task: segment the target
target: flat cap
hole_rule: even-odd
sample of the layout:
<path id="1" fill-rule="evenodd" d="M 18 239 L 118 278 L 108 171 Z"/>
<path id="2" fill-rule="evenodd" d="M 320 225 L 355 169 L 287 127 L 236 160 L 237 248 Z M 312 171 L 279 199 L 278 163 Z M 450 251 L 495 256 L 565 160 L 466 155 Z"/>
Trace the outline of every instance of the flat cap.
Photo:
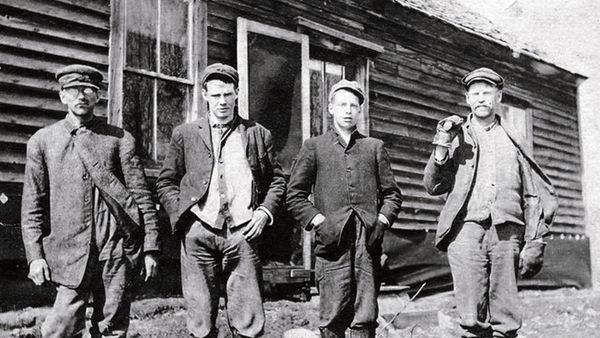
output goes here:
<path id="1" fill-rule="evenodd" d="M 61 89 L 78 86 L 91 87 L 97 90 L 100 89 L 100 86 L 103 79 L 102 73 L 97 69 L 90 66 L 78 64 L 71 64 L 60 69 L 56 72 L 55 76 L 61 87 Z"/>
<path id="2" fill-rule="evenodd" d="M 213 77 L 217 78 L 221 78 L 223 77 L 231 79 L 237 87 L 239 80 L 239 76 L 237 70 L 231 66 L 220 63 L 215 63 L 210 65 L 205 68 L 201 75 L 201 84 L 204 85 L 207 81 Z"/>
<path id="3" fill-rule="evenodd" d="M 500 89 L 502 89 L 504 85 L 504 79 L 497 73 L 493 70 L 489 68 L 482 67 L 475 70 L 469 73 L 463 77 L 461 81 L 465 88 L 469 89 L 468 88 L 473 82 L 478 81 L 484 81 L 496 86 Z"/>
<path id="4" fill-rule="evenodd" d="M 340 80 L 340 81 L 333 85 L 329 94 L 329 101 L 331 101 L 333 97 L 334 93 L 342 89 L 348 90 L 355 94 L 358 98 L 360 104 L 363 104 L 365 97 L 364 91 L 357 81 L 351 81 L 344 79 Z"/>

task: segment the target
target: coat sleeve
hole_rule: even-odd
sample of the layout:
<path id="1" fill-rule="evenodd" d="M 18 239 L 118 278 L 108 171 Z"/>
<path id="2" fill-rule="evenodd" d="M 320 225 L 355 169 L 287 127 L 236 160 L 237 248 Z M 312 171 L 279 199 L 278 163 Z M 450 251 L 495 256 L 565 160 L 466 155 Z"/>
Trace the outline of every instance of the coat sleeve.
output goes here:
<path id="1" fill-rule="evenodd" d="M 172 227 L 175 228 L 179 206 L 180 184 L 185 172 L 184 145 L 183 138 L 180 127 L 174 129 L 171 139 L 168 152 L 163 164 L 162 168 L 156 183 L 157 192 L 161 203 L 165 209 L 170 218 Z"/>
<path id="2" fill-rule="evenodd" d="M 124 137 L 122 138 L 119 150 L 120 161 L 126 188 L 133 197 L 137 205 L 143 220 L 144 232 L 144 252 L 155 251 L 160 251 L 159 228 L 155 205 L 154 205 L 144 172 L 144 170 L 139 158 L 135 152 L 135 141 L 132 135 L 125 131 Z"/>
<path id="3" fill-rule="evenodd" d="M 448 192 L 452 189 L 455 180 L 456 170 L 453 157 L 448 158 L 444 164 L 438 164 L 435 159 L 435 152 L 432 153 L 425 167 L 423 183 L 426 190 L 430 195 L 440 195 Z"/>
<path id="4" fill-rule="evenodd" d="M 269 167 L 272 172 L 267 174 L 271 179 L 265 197 L 260 206 L 268 209 L 271 215 L 276 215 L 277 212 L 282 205 L 285 197 L 286 181 L 283 171 L 274 154 L 272 135 L 267 129 L 264 129 L 263 140 L 266 150 L 269 162 L 271 165 Z"/>
<path id="5" fill-rule="evenodd" d="M 377 160 L 378 188 L 381 201 L 381 206 L 378 212 L 386 217 L 391 225 L 393 224 L 401 208 L 402 200 L 401 191 L 397 185 L 391 168 L 391 164 L 389 156 L 383 145 L 383 142 L 379 142 L 377 148 Z"/>
<path id="6" fill-rule="evenodd" d="M 26 256 L 28 263 L 36 259 L 44 258 L 44 254 L 42 241 L 44 230 L 49 228 L 49 195 L 48 172 L 42 148 L 39 139 L 34 135 L 27 144 L 27 149 L 26 162 L 21 209 L 21 217 L 22 237 L 24 244 Z"/>
<path id="7" fill-rule="evenodd" d="M 306 229 L 314 217 L 320 212 L 309 199 L 315 181 L 316 173 L 316 165 L 314 145 L 308 139 L 303 146 L 297 158 L 293 164 L 291 170 L 290 178 L 287 190 L 286 202 L 288 209 L 296 220 L 302 227 Z"/>

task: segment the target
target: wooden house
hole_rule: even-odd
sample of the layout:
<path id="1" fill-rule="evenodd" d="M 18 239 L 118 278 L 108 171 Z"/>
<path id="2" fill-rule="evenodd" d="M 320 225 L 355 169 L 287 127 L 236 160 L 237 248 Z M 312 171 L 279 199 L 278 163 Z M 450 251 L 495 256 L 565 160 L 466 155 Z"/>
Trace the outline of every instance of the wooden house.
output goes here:
<path id="1" fill-rule="evenodd" d="M 331 120 L 326 111 L 328 90 L 333 82 L 343 78 L 358 80 L 369 92 L 359 129 L 368 134 L 384 140 L 392 159 L 394 173 L 405 198 L 402 211 L 385 241 L 388 283 L 414 284 L 435 279 L 447 284 L 449 279 L 445 257 L 433 248 L 433 236 L 444 197 L 430 197 L 422 186 L 423 168 L 432 149 L 431 141 L 437 121 L 452 114 L 466 115 L 469 111 L 459 79 L 467 72 L 483 65 L 494 69 L 506 78 L 502 116 L 529 140 L 536 159 L 552 179 L 560 196 L 560 207 L 548 249 L 547 264 L 536 283 L 585 286 L 589 284 L 589 244 L 585 236 L 584 209 L 582 198 L 580 141 L 578 123 L 577 86 L 585 78 L 553 64 L 495 28 L 489 21 L 466 10 L 454 1 L 397 0 L 0 0 L 0 259 L 23 261 L 19 230 L 19 209 L 27 139 L 38 129 L 61 119 L 66 112 L 57 97 L 58 86 L 53 77 L 56 68 L 72 63 L 90 64 L 102 70 L 106 79 L 97 113 L 134 133 L 150 179 L 156 176 L 174 126 L 204 113 L 198 74 L 208 63 L 221 62 L 236 66 L 241 73 L 239 112 L 262 123 L 275 134 L 275 145 L 284 169 L 288 169 L 303 140 L 331 128 Z M 290 229 L 290 223 L 283 220 L 278 226 Z"/>

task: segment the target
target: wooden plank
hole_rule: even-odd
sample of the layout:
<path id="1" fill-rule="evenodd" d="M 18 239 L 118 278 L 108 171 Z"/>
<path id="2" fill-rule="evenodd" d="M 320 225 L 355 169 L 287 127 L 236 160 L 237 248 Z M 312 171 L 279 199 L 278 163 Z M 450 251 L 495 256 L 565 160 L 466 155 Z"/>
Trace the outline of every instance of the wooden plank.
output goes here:
<path id="1" fill-rule="evenodd" d="M 31 132 L 20 132 L 13 130 L 7 129 L 0 126 L 0 143 L 24 144 L 26 144 L 29 139 L 33 133 Z"/>
<path id="2" fill-rule="evenodd" d="M 361 48 L 363 48 L 375 53 L 381 53 L 385 50 L 383 46 L 373 42 L 362 39 L 352 35 L 330 27 L 306 18 L 301 16 L 294 18 L 297 25 L 337 38 L 348 42 Z"/>
<path id="3" fill-rule="evenodd" d="M 23 182 L 24 176 L 24 172 L 20 171 L 16 172 L 12 171 L 8 171 L 0 170 L 0 182 L 21 183 Z"/>
<path id="4" fill-rule="evenodd" d="M 21 36 L 9 34 L 5 32 L 0 37 L 0 46 L 11 47 L 53 56 L 57 56 L 74 60 L 84 60 L 88 63 L 92 63 L 95 65 L 100 65 L 104 66 L 108 64 L 107 55 L 102 51 L 91 51 L 85 50 L 81 47 L 77 48 L 73 44 L 63 45 L 59 44 L 55 41 L 51 41 L 38 37 L 25 39 Z"/>
<path id="5" fill-rule="evenodd" d="M 43 114 L 35 116 L 25 112 L 21 112 L 14 110 L 10 110 L 2 106 L 2 113 L 0 113 L 0 123 L 29 127 L 35 127 L 40 128 L 51 124 L 57 122 L 59 118 Z"/>
<path id="6" fill-rule="evenodd" d="M 0 27 L 4 27 L 29 33 L 30 34 L 38 34 L 47 38 L 58 38 L 69 41 L 74 41 L 81 44 L 108 48 L 108 38 L 97 34 L 90 34 L 90 32 L 76 31 L 60 26 L 55 25 L 51 26 L 38 22 L 33 22 L 29 20 L 12 16 L 0 15 Z"/>
<path id="7" fill-rule="evenodd" d="M 10 7 L 29 12 L 46 17 L 50 17 L 71 23 L 75 23 L 80 25 L 108 31 L 110 29 L 108 19 L 105 15 L 99 15 L 85 11 L 78 10 L 76 11 L 72 8 L 65 8 L 58 3 L 49 3 L 48 1 L 28 0 L 2 0 L 1 6 Z"/>
<path id="8" fill-rule="evenodd" d="M 110 15 L 110 0 L 99 0 L 101 1 L 95 0 L 54 0 L 54 1 L 74 6 L 80 9 L 85 10 L 93 11 L 99 13 L 99 14 Z"/>

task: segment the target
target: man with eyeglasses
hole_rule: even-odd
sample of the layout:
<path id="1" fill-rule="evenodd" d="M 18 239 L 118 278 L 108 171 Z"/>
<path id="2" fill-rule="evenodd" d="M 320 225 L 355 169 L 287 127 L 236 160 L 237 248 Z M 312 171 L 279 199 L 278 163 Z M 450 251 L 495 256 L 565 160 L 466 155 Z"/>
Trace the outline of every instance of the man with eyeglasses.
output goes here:
<path id="1" fill-rule="evenodd" d="M 133 280 L 142 270 L 146 281 L 156 274 L 157 264 L 156 256 L 159 250 L 157 218 L 142 166 L 135 152 L 134 138 L 122 129 L 108 124 L 102 119 L 94 115 L 94 109 L 100 98 L 98 93 L 103 76 L 96 68 L 82 65 L 70 65 L 59 70 L 55 75 L 61 87 L 59 94 L 61 101 L 68 109 L 65 118 L 36 132 L 28 142 L 22 205 L 22 233 L 29 269 L 29 277 L 37 285 L 49 283 L 56 287 L 57 293 L 53 308 L 42 325 L 42 337 L 83 337 L 85 327 L 85 310 L 91 295 L 93 299 L 93 311 L 90 330 L 91 337 L 125 337 L 128 329 Z"/>

